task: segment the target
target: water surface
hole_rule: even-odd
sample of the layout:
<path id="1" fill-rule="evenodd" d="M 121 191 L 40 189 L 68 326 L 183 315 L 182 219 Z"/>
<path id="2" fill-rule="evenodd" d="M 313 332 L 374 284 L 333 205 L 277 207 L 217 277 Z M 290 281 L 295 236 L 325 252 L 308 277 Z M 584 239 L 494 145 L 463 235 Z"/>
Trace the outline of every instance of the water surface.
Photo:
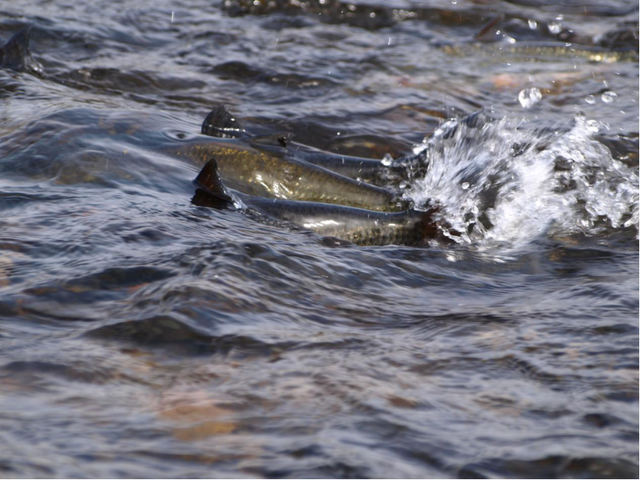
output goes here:
<path id="1" fill-rule="evenodd" d="M 570 48 L 637 49 L 638 3 L 624 0 L 594 5 L 577 0 L 540 4 L 535 1 L 288 1 L 262 2 L 191 0 L 111 2 L 31 0 L 0 5 L 0 37 L 6 39 L 24 25 L 33 24 L 31 51 L 44 68 L 43 77 L 0 69 L 0 473 L 7 477 L 540 477 L 638 478 L 638 62 L 591 61 Z M 430 166 L 401 187 L 417 208 L 434 198 L 443 206 L 443 221 L 462 235 L 449 245 L 356 247 L 288 226 L 267 224 L 236 210 L 217 210 L 193 204 L 193 180 L 201 165 L 161 153 L 156 146 L 177 132 L 197 133 L 207 112 L 224 102 L 253 133 L 292 132 L 297 141 L 334 152 L 378 158 L 419 153 Z M 511 52 L 510 47 L 525 42 L 558 42 L 567 50 L 553 55 Z M 477 46 L 473 36 L 500 13 L 504 21 L 489 32 L 497 40 Z M 494 121 L 471 126 L 455 120 L 480 110 Z"/>

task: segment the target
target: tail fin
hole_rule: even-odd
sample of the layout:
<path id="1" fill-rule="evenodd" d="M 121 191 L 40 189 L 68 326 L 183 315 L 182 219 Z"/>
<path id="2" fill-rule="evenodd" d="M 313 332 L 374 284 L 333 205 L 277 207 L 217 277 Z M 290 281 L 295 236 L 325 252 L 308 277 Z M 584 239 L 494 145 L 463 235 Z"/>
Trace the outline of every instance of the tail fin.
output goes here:
<path id="1" fill-rule="evenodd" d="M 29 49 L 29 39 L 32 26 L 29 25 L 24 28 L 12 36 L 0 49 L 0 66 L 18 71 L 27 71 L 32 73 L 43 74 L 43 67 L 33 58 Z"/>
<path id="2" fill-rule="evenodd" d="M 201 133 L 208 136 L 224 138 L 241 138 L 248 135 L 242 126 L 223 105 L 219 105 L 210 112 L 205 119 L 202 126 Z"/>
<path id="3" fill-rule="evenodd" d="M 200 189 L 213 196 L 229 203 L 233 202 L 232 198 L 227 193 L 218 172 L 217 163 L 215 159 L 211 158 L 205 165 L 194 181 L 195 185 Z"/>

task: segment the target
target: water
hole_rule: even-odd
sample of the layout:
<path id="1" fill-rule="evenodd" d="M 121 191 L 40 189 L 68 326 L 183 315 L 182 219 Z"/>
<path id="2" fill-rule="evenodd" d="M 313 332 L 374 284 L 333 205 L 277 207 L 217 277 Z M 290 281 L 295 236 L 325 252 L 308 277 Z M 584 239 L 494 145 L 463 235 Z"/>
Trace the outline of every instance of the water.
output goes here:
<path id="1" fill-rule="evenodd" d="M 621 0 L 597 6 L 576 1 L 537 5 L 533 2 L 409 1 L 377 2 L 263 2 L 178 0 L 130 4 L 34 0 L 0 5 L 0 37 L 5 39 L 27 22 L 34 25 L 31 50 L 46 71 L 43 77 L 0 69 L 0 473 L 9 477 L 609 477 L 638 477 L 638 62 L 594 62 L 573 54 L 533 56 L 468 43 L 496 13 L 506 15 L 494 38 L 506 45 L 549 40 L 609 48 L 633 45 L 638 19 L 637 3 Z M 412 153 L 430 168 L 417 168 L 403 193 L 418 206 L 436 200 L 453 242 L 417 248 L 346 246 L 303 230 L 264 224 L 240 212 L 199 207 L 191 202 L 199 165 L 163 154 L 155 146 L 180 132 L 195 134 L 210 108 L 223 102 L 254 132 L 292 131 L 297 141 L 332 151 L 388 160 Z M 441 45 L 467 46 L 453 57 Z M 477 122 L 455 120 L 482 110 Z"/>

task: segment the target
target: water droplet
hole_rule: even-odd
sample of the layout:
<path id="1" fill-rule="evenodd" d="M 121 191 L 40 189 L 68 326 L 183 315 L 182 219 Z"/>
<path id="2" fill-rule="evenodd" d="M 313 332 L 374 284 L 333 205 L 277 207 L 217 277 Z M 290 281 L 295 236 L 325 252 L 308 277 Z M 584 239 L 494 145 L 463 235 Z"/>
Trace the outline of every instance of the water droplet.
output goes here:
<path id="1" fill-rule="evenodd" d="M 404 189 L 408 188 L 409 184 L 407 183 L 409 182 L 403 181 L 399 184 L 399 187 L 400 189 Z"/>
<path id="2" fill-rule="evenodd" d="M 531 30 L 535 30 L 537 27 L 537 22 L 535 20 L 529 19 L 528 22 L 529 27 Z"/>
<path id="3" fill-rule="evenodd" d="M 470 185 L 469 182 L 464 182 L 461 184 L 461 188 L 464 190 L 467 190 L 468 189 Z"/>
<path id="4" fill-rule="evenodd" d="M 556 21 L 552 22 L 551 21 L 548 25 L 549 31 L 554 34 L 558 34 L 562 31 L 562 26 L 560 22 Z"/>
<path id="5" fill-rule="evenodd" d="M 596 102 L 596 100 L 594 96 L 592 95 L 587 95 L 589 96 L 585 97 L 585 102 L 591 105 L 595 104 Z"/>
<path id="6" fill-rule="evenodd" d="M 605 103 L 613 103 L 614 99 L 618 96 L 615 92 L 611 91 L 606 91 L 601 95 L 601 100 Z"/>
<path id="7" fill-rule="evenodd" d="M 393 161 L 393 157 L 389 154 L 384 154 L 386 155 L 382 158 L 381 162 L 384 166 L 388 166 L 392 165 Z"/>
<path id="8" fill-rule="evenodd" d="M 533 87 L 524 89 L 520 92 L 518 96 L 518 100 L 523 108 L 529 108 L 541 100 L 542 96 L 540 91 L 537 87 Z"/>

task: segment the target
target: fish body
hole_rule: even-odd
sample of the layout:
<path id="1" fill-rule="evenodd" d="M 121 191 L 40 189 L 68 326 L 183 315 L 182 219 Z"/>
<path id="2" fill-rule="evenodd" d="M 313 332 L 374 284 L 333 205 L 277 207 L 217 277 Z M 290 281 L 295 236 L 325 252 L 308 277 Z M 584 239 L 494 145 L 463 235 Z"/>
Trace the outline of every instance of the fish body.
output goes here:
<path id="1" fill-rule="evenodd" d="M 399 211 L 406 208 L 406 204 L 392 191 L 341 174 L 307 161 L 302 154 L 298 157 L 288 152 L 277 153 L 256 149 L 245 139 L 218 139 L 200 135 L 164 148 L 163 153 L 203 164 L 212 157 L 216 158 L 220 176 L 228 187 L 247 194 L 279 199 L 328 203 L 369 209 L 375 211 Z"/>
<path id="2" fill-rule="evenodd" d="M 323 236 L 335 237 L 359 245 L 385 245 L 389 244 L 420 245 L 439 235 L 438 227 L 433 218 L 434 210 L 424 212 L 411 209 L 406 211 L 390 213 L 384 212 L 374 212 L 363 209 L 310 202 L 298 202 L 282 200 L 272 200 L 256 197 L 247 198 L 242 196 L 242 201 L 250 209 L 266 217 L 293 224 L 315 232 Z"/>
<path id="3" fill-rule="evenodd" d="M 541 60 L 545 58 L 579 58 L 591 62 L 604 63 L 627 62 L 638 62 L 638 53 L 634 50 L 612 50 L 599 47 L 574 44 L 569 45 L 557 42 L 529 42 L 503 43 L 484 43 L 478 42 L 472 44 L 448 45 L 442 46 L 441 50 L 449 55 L 456 56 L 476 55 L 480 53 L 493 56 L 513 56 L 524 57 L 529 60 Z"/>

